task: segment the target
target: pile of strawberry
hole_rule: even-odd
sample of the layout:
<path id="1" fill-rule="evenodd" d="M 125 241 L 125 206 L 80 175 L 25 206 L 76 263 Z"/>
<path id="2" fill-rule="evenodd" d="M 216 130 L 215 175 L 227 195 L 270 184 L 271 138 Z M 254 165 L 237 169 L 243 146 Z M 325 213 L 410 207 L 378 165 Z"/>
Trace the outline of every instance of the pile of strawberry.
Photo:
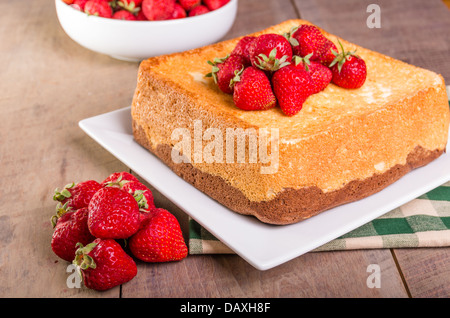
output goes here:
<path id="1" fill-rule="evenodd" d="M 279 106 L 285 115 L 292 116 L 299 112 L 308 97 L 325 89 L 330 82 L 343 88 L 354 89 L 361 87 L 366 80 L 367 72 L 365 61 L 354 52 L 346 52 L 340 42 L 341 52 L 339 52 L 335 44 L 324 36 L 318 28 L 312 25 L 303 24 L 282 35 L 271 33 L 258 36 L 246 36 L 241 38 L 231 53 L 224 58 L 218 58 L 208 62 L 212 67 L 212 72 L 205 75 L 213 78 L 219 89 L 225 93 L 232 94 L 235 105 L 239 108 L 245 110 L 264 110 Z"/>
<path id="2" fill-rule="evenodd" d="M 62 0 L 67 4 L 76 9 L 91 15 L 95 15 L 100 17 L 125 20 L 138 21 L 147 20 L 151 21 L 177 19 L 195 16 L 207 13 L 218 9 L 228 3 L 231 0 Z"/>
<path id="3" fill-rule="evenodd" d="M 115 172 L 100 183 L 94 180 L 89 180 L 65 186 L 62 190 L 56 189 L 53 199 L 58 202 L 56 213 L 51 219 L 54 230 L 51 242 L 51 248 L 58 257 L 74 264 L 80 272 L 84 285 L 88 288 L 96 290 L 105 290 L 127 282 L 137 275 L 137 268 L 134 258 L 147 262 L 165 262 L 181 260 L 187 256 L 187 249 L 178 220 L 169 211 L 155 206 L 152 192 L 134 176 L 126 172 Z"/>

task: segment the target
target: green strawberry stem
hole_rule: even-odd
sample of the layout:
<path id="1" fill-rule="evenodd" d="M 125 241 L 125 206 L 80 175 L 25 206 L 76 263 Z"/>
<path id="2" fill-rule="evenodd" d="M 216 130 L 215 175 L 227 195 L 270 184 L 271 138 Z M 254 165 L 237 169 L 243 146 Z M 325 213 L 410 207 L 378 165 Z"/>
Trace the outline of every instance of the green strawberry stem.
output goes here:
<path id="1" fill-rule="evenodd" d="M 215 83 L 217 84 L 218 81 L 217 76 L 217 72 L 219 72 L 220 68 L 216 65 L 224 63 L 229 57 L 229 55 L 228 55 L 222 58 L 216 58 L 212 61 L 207 61 L 208 64 L 212 66 L 212 68 L 211 72 L 206 74 L 205 77 L 211 77 L 213 78 Z"/>
<path id="2" fill-rule="evenodd" d="M 111 1 L 109 2 L 110 6 L 114 9 L 117 9 L 117 6 L 122 8 L 134 14 L 137 14 L 140 10 L 141 8 L 138 6 L 136 6 L 134 1 L 132 1 L 128 3 L 124 3 L 123 1 L 119 1 L 115 2 L 116 1 Z"/>
<path id="3" fill-rule="evenodd" d="M 255 58 L 259 61 L 255 65 L 262 70 L 272 71 L 276 71 L 289 64 L 291 63 L 286 60 L 290 57 L 286 55 L 285 55 L 279 59 L 276 58 L 277 52 L 277 48 L 273 48 L 267 57 L 265 54 L 260 54 Z"/>
<path id="4" fill-rule="evenodd" d="M 56 214 L 51 217 L 51 221 L 53 228 L 55 228 L 58 220 L 60 217 L 66 213 L 71 210 L 71 209 L 66 202 L 63 206 L 61 203 L 58 203 L 56 207 Z"/>
<path id="5" fill-rule="evenodd" d="M 309 66 L 311 62 L 310 63 L 310 58 L 313 54 L 312 52 L 304 57 L 302 57 L 295 55 L 293 58 L 295 66 L 296 66 L 301 63 L 303 63 L 306 71 L 309 71 Z"/>
<path id="6" fill-rule="evenodd" d="M 299 41 L 291 36 L 298 30 L 298 26 L 295 26 L 291 28 L 289 32 L 283 34 L 284 37 L 288 40 L 291 45 L 295 47 L 295 46 L 299 46 Z"/>
<path id="7" fill-rule="evenodd" d="M 117 187 L 121 188 L 127 183 L 131 181 L 127 180 L 122 180 L 122 176 L 120 176 L 114 181 L 110 181 L 105 184 L 106 187 Z"/>
<path id="8" fill-rule="evenodd" d="M 341 42 L 338 39 L 338 42 L 341 48 L 341 53 L 336 52 L 333 50 L 332 49 L 332 53 L 336 56 L 329 66 L 330 68 L 337 64 L 338 64 L 338 71 L 340 74 L 342 67 L 348 58 L 351 56 L 359 57 L 360 56 L 356 55 L 356 50 L 354 51 L 345 51 L 345 50 Z"/>
<path id="9" fill-rule="evenodd" d="M 54 192 L 53 199 L 55 201 L 62 201 L 66 199 L 71 197 L 71 194 L 69 190 L 68 189 L 74 188 L 75 184 L 74 182 L 70 184 L 68 184 L 61 190 L 58 189 L 60 188 L 56 188 Z"/>
<path id="10" fill-rule="evenodd" d="M 75 253 L 75 259 L 73 260 L 73 264 L 77 266 L 77 268 L 79 268 L 83 270 L 90 268 L 95 269 L 96 265 L 92 257 L 88 255 L 95 247 L 98 244 L 93 242 L 88 244 L 84 247 L 82 243 L 78 242 L 76 245 L 78 248 Z"/>
<path id="11" fill-rule="evenodd" d="M 232 88 L 236 82 L 240 82 L 241 78 L 241 76 L 245 68 L 246 67 L 242 67 L 240 70 L 236 70 L 234 74 L 235 76 L 230 81 L 230 88 Z"/>
<path id="12" fill-rule="evenodd" d="M 148 210 L 149 207 L 148 202 L 144 194 L 144 190 L 136 190 L 133 195 L 138 204 L 139 209 L 140 211 L 144 211 Z"/>

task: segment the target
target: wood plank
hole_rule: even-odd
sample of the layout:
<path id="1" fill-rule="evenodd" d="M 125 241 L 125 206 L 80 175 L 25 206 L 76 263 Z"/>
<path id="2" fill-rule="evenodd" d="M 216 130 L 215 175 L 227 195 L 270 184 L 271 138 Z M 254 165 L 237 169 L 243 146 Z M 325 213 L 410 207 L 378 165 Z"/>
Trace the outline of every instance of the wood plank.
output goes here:
<path id="1" fill-rule="evenodd" d="M 367 14 L 365 8 L 374 1 L 362 1 L 350 0 L 337 2 L 323 0 L 311 1 L 299 0 L 295 2 L 303 18 L 312 22 L 348 40 L 367 48 L 375 50 L 415 65 L 430 69 L 443 75 L 448 84 L 450 80 L 450 64 L 448 60 L 450 53 L 450 39 L 448 31 L 450 27 L 450 12 L 440 0 L 430 1 L 377 1 L 381 9 L 381 29 L 369 29 L 366 24 Z M 436 297 L 441 296 L 448 297 L 450 290 L 449 278 L 450 248 L 438 249 L 409 249 L 403 250 L 397 249 L 393 252 L 398 261 L 400 270 L 412 297 Z M 340 10 L 339 6 L 345 6 L 346 10 Z"/>
<path id="2" fill-rule="evenodd" d="M 404 297 L 408 296 L 389 250 L 371 250 L 367 251 L 356 251 L 308 253 L 278 267 L 265 271 L 258 271 L 237 255 L 190 255 L 180 262 L 161 264 L 154 264 L 138 262 L 138 276 L 130 282 L 122 286 L 122 297 L 152 297 L 156 298 L 175 297 L 223 297 L 227 298 L 242 297 L 377 297 Z M 188 217 L 182 210 L 168 200 L 149 184 L 141 179 L 153 192 L 156 206 L 164 208 L 171 212 L 179 219 L 186 242 L 188 238 Z M 366 282 L 368 277 L 367 268 L 370 264 L 378 264 L 381 269 L 381 288 L 368 288 Z"/>
<path id="3" fill-rule="evenodd" d="M 381 18 L 381 28 L 368 28 L 366 21 L 370 14 L 366 12 L 368 6 L 374 2 L 370 0 L 345 0 L 341 1 L 325 0 L 310 1 L 304 0 L 295 0 L 295 4 L 300 12 L 302 18 L 308 20 L 331 33 L 362 46 L 382 53 L 414 65 L 432 70 L 443 75 L 446 81 L 450 83 L 450 65 L 448 58 L 450 51 L 450 33 L 450 13 L 441 0 L 422 1 L 418 0 L 402 0 L 394 1 L 384 0 L 375 2 L 380 6 Z"/>
<path id="4" fill-rule="evenodd" d="M 331 252 L 309 253 L 279 266 L 266 271 L 258 271 L 237 255 L 192 255 L 179 262 L 162 264 L 138 263 L 138 275 L 135 279 L 122 286 L 122 297 L 141 297 L 162 298 L 180 297 L 195 298 L 199 297 L 216 298 L 254 297 L 273 298 L 362 297 L 373 298 L 406 298 L 407 294 L 400 279 L 389 251 L 385 250 L 375 250 L 373 251 Z M 381 288 L 368 288 L 367 281 L 369 274 L 366 268 L 371 264 L 378 264 L 381 269 Z"/>
<path id="5" fill-rule="evenodd" d="M 119 61 L 84 49 L 67 37 L 58 24 L 52 1 L 34 1 L 16 0 L 13 5 L 0 3 L 0 36 L 2 43 L 0 53 L 2 93 L 0 100 L 0 115 L 2 119 L 1 140 L 2 186 L 0 192 L 0 297 L 121 297 L 147 297 L 394 297 L 407 297 L 389 250 L 309 253 L 271 270 L 263 272 L 256 270 L 236 255 L 191 256 L 181 262 L 161 264 L 139 264 L 138 278 L 104 293 L 98 293 L 82 288 L 69 288 L 66 282 L 69 274 L 66 270 L 68 263 L 58 260 L 49 247 L 52 231 L 49 220 L 56 206 L 51 197 L 53 190 L 70 182 L 91 179 L 101 180 L 114 171 L 123 171 L 129 169 L 82 132 L 78 125 L 79 120 L 129 105 L 134 91 L 138 64 Z M 253 32 L 296 16 L 296 11 L 290 1 L 268 1 L 246 0 L 240 2 L 239 13 L 240 17 L 226 38 Z M 373 289 L 366 287 L 367 267 L 370 263 L 381 266 L 381 289 Z M 187 216 L 155 190 L 156 204 L 170 210 L 180 218 L 186 238 Z M 419 271 L 404 276 L 416 286 L 422 278 L 418 262 Z M 423 295 L 423 289 L 412 290 L 415 295 Z M 399 256 L 400 265 L 406 262 Z M 442 264 L 446 265 L 446 258 L 442 258 Z"/>
<path id="6" fill-rule="evenodd" d="M 412 297 L 417 298 L 448 298 L 450 295 L 450 248 L 425 248 L 421 249 L 396 249 L 395 254 L 406 282 L 409 291 Z"/>
<path id="7" fill-rule="evenodd" d="M 73 181 L 81 181 L 89 178 L 100 180 L 115 170 L 129 169 L 86 135 L 78 126 L 78 120 L 129 105 L 135 84 L 137 65 L 116 61 L 108 57 L 93 53 L 81 47 L 68 38 L 59 26 L 52 1 L 35 1 L 17 0 L 13 5 L 0 2 L 0 37 L 2 41 L 0 82 L 2 86 L 2 95 L 0 99 L 0 115 L 2 119 L 1 141 L 2 186 L 0 190 L 1 203 L 0 214 L 0 296 L 5 297 L 119 297 L 120 286 L 101 295 L 84 289 L 71 289 L 67 287 L 67 263 L 58 259 L 50 249 L 52 230 L 50 219 L 55 209 L 55 203 L 52 199 L 53 190 Z"/>

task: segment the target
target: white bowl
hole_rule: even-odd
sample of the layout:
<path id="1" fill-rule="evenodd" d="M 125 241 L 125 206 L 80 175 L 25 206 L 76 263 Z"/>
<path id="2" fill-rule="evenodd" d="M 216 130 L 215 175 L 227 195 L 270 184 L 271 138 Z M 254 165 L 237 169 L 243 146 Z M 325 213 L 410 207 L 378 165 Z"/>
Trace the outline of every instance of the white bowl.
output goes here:
<path id="1" fill-rule="evenodd" d="M 86 14 L 75 9 L 66 4 L 61 0 L 55 0 L 56 11 L 60 23 L 63 29 L 70 38 L 82 46 L 93 51 L 111 56 L 118 59 L 130 61 L 140 61 L 149 57 L 183 51 L 207 45 L 218 41 L 229 31 L 233 24 L 236 16 L 238 0 L 232 0 L 224 6 L 218 9 L 202 15 L 173 20 L 157 21 L 130 21 L 104 18 Z"/>

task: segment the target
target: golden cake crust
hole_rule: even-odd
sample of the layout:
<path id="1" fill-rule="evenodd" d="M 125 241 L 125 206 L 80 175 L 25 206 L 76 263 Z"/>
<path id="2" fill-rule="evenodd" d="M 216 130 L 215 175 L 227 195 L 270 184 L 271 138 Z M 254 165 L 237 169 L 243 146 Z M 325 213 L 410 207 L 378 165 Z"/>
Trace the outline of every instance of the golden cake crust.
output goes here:
<path id="1" fill-rule="evenodd" d="M 331 84 L 323 91 L 308 98 L 301 112 L 289 118 L 276 108 L 265 111 L 246 112 L 235 108 L 231 96 L 220 92 L 212 80 L 203 76 L 211 70 L 206 61 L 227 55 L 239 39 L 235 39 L 181 53 L 152 58 L 142 62 L 139 69 L 137 88 L 132 103 L 133 130 L 136 140 L 159 157 L 187 180 L 187 170 L 205 180 L 205 184 L 195 183 L 198 188 L 239 213 L 254 215 L 266 223 L 285 224 L 296 222 L 331 207 L 370 195 L 396 180 L 413 168 L 427 163 L 445 151 L 450 118 L 444 80 L 440 75 L 402 62 L 339 39 L 347 50 L 355 50 L 367 62 L 368 74 L 366 82 L 360 89 L 346 90 Z M 205 162 L 191 153 L 188 163 L 175 164 L 167 155 L 177 148 L 172 134 L 176 129 L 185 128 L 193 137 L 195 133 L 195 121 L 201 122 L 202 131 L 212 127 L 220 130 L 225 137 L 227 129 L 254 129 L 260 138 L 259 128 L 277 129 L 278 133 L 270 142 L 277 145 L 277 165 L 273 173 L 260 173 L 267 163 L 228 163 L 225 158 L 220 162 Z M 282 34 L 294 26 L 310 22 L 299 20 L 290 20 L 253 35 L 272 32 Z M 226 186 L 232 198 L 213 192 L 220 182 Z M 352 195 L 336 195 L 355 188 L 355 183 L 360 184 Z M 322 30 L 325 36 L 337 44 L 338 38 Z M 328 194 L 327 203 L 321 205 L 315 201 L 321 199 Z M 381 180 L 378 187 L 373 186 L 374 180 Z M 300 192 L 305 200 L 297 200 Z M 284 207 L 277 213 L 272 211 Z M 201 152 L 207 143 L 203 142 Z M 314 196 L 316 192 L 323 195 Z"/>

